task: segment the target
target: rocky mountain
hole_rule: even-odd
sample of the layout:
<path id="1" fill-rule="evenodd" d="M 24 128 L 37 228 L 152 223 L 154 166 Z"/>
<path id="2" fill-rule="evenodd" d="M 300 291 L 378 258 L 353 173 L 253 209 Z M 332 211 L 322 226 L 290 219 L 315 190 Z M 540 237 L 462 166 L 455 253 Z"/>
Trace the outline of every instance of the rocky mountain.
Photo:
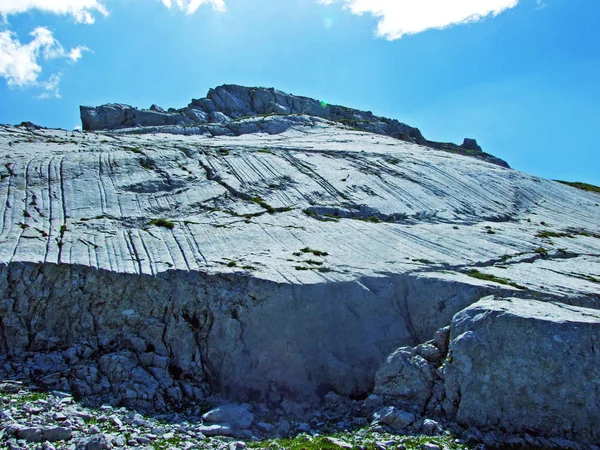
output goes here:
<path id="1" fill-rule="evenodd" d="M 235 85 L 224 85 L 209 90 L 207 98 L 195 99 L 186 107 L 181 109 L 170 108 L 166 110 L 153 104 L 147 111 L 121 104 L 109 104 L 98 107 L 80 106 L 81 118 L 84 131 L 113 130 L 129 133 L 162 133 L 192 135 L 233 136 L 255 133 L 279 134 L 297 126 L 311 126 L 318 119 L 345 125 L 351 129 L 383 135 L 433 148 L 471 156 L 508 167 L 506 162 L 484 152 L 474 139 L 466 138 L 462 145 L 435 142 L 426 140 L 418 129 L 391 119 L 376 116 L 370 111 L 366 112 L 342 106 L 330 105 L 322 101 L 290 94 L 271 88 L 256 87 L 252 88 Z"/>
<path id="2" fill-rule="evenodd" d="M 352 417 L 362 414 L 387 431 L 441 432 L 444 425 L 456 433 L 468 429 L 478 441 L 518 442 L 555 447 L 591 448 L 599 443 L 600 389 L 597 374 L 600 369 L 600 195 L 512 170 L 476 149 L 473 140 L 451 148 L 425 141 L 416 129 L 360 112 L 270 90 L 223 86 L 181 111 L 139 110 L 121 105 L 82 109 L 83 134 L 24 126 L 0 126 L 0 379 L 34 382 L 47 389 L 67 391 L 91 405 L 106 403 L 152 412 L 172 412 L 217 398 L 227 402 L 249 402 L 253 408 L 296 420 L 334 400 Z M 222 424 L 219 432 L 236 434 Z"/>

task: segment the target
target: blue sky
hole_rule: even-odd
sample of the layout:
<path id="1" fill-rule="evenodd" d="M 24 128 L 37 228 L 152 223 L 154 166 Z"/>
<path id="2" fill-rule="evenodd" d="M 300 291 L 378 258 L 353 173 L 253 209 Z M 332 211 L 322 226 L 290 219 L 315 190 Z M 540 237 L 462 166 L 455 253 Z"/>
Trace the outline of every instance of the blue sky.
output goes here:
<path id="1" fill-rule="evenodd" d="M 204 97 L 208 89 L 222 83 L 275 87 L 284 91 L 367 110 L 417 126 L 428 139 L 459 142 L 465 137 L 475 137 L 485 150 L 508 161 L 513 168 L 552 179 L 576 180 L 600 185 L 600 34 L 600 1 L 591 0 L 171 0 L 0 0 L 0 123 L 14 124 L 27 120 L 49 127 L 73 128 L 79 121 L 78 105 L 119 102 L 145 108 L 155 103 L 165 107 L 183 107 L 193 98 Z"/>

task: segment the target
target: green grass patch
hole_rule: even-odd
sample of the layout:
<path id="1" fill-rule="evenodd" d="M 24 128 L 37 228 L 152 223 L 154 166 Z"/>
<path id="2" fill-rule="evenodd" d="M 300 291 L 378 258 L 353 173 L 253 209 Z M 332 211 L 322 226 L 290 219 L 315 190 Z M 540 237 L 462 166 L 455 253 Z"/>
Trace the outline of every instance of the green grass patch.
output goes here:
<path id="1" fill-rule="evenodd" d="M 378 218 L 374 216 L 370 216 L 361 220 L 372 223 L 381 223 L 381 220 Z"/>
<path id="2" fill-rule="evenodd" d="M 566 181 L 556 180 L 560 183 L 574 187 L 578 189 L 583 190 L 589 192 L 593 192 L 599 194 L 600 194 L 600 187 L 593 185 L 585 183 L 579 182 L 570 182 Z"/>
<path id="3" fill-rule="evenodd" d="M 525 289 L 525 287 L 518 284 L 506 278 L 499 277 L 489 274 L 483 273 L 479 271 L 474 269 L 467 273 L 468 276 L 478 279 L 497 283 L 507 285 L 514 287 L 518 289 Z"/>
<path id="4" fill-rule="evenodd" d="M 151 445 L 154 450 L 165 450 L 173 448 L 183 448 L 185 443 L 184 437 L 180 436 L 174 436 L 167 439 L 159 438 L 152 442 Z"/>
<path id="5" fill-rule="evenodd" d="M 144 159 L 145 160 L 140 160 L 139 162 L 142 167 L 147 170 L 154 170 L 154 165 L 150 160 Z"/>
<path id="6" fill-rule="evenodd" d="M 306 264 L 318 266 L 322 266 L 324 262 L 312 260 L 308 260 L 303 262 L 307 263 Z"/>
<path id="7" fill-rule="evenodd" d="M 353 449 L 373 450 L 381 448 L 381 444 L 378 443 L 376 438 L 369 433 L 365 433 L 358 443 L 352 434 L 340 433 L 330 437 L 324 436 L 312 437 L 304 434 L 296 437 L 276 439 L 260 442 L 251 442 L 247 443 L 248 448 L 271 450 L 336 450 L 344 448 L 336 443 L 337 439 L 348 445 Z M 426 444 L 434 444 L 444 449 L 451 450 L 467 450 L 470 448 L 463 444 L 457 444 L 452 437 L 406 436 L 395 436 L 395 440 L 397 444 L 389 448 L 404 448 L 407 450 L 420 450 Z"/>
<path id="8" fill-rule="evenodd" d="M 256 196 L 251 198 L 248 200 L 260 206 L 266 210 L 269 214 L 272 214 L 276 212 L 276 209 L 266 202 L 259 196 Z"/>
<path id="9" fill-rule="evenodd" d="M 149 222 L 149 225 L 166 228 L 172 230 L 175 226 L 174 222 L 161 218 L 157 219 L 154 219 Z"/>
<path id="10" fill-rule="evenodd" d="M 312 249 L 308 247 L 306 247 L 300 250 L 303 253 L 310 253 L 316 256 L 320 257 L 324 257 L 329 255 L 328 253 L 323 251 Z"/>
<path id="11" fill-rule="evenodd" d="M 549 238 L 556 237 L 554 238 L 566 237 L 573 238 L 574 236 L 568 233 L 555 232 L 551 231 L 541 231 L 536 234 L 536 237 L 541 238 Z"/>

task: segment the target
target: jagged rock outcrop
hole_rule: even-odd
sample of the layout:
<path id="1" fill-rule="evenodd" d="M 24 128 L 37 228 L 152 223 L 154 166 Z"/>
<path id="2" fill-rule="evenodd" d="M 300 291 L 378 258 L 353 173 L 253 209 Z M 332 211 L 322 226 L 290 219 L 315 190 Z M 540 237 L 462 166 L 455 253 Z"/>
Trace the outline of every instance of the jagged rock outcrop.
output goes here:
<path id="1" fill-rule="evenodd" d="M 500 409 L 480 423 L 467 413 L 475 407 L 456 404 L 451 385 L 477 393 L 458 369 L 455 375 L 438 370 L 448 353 L 471 355 L 474 347 L 459 347 L 457 323 L 451 334 L 437 332 L 461 317 L 491 345 L 507 317 L 517 317 L 509 325 L 532 331 L 532 340 L 513 341 L 535 368 L 551 330 L 577 308 L 600 309 L 600 196 L 461 154 L 454 154 L 381 134 L 352 130 L 323 118 L 299 115 L 261 117 L 227 122 L 224 112 L 207 111 L 229 124 L 255 120 L 273 125 L 296 119 L 295 125 L 278 134 L 243 133 L 219 135 L 115 132 L 77 133 L 29 127 L 0 126 L 0 149 L 4 162 L 0 167 L 0 378 L 34 380 L 47 388 L 68 390 L 91 403 L 106 402 L 154 411 L 176 409 L 215 394 L 233 401 L 258 401 L 275 409 L 294 411 L 289 402 L 325 403 L 334 396 L 361 400 L 374 390 L 402 412 L 445 416 L 481 428 L 512 424 Z M 460 313 L 489 294 L 517 302 L 548 304 L 556 318 L 530 328 L 520 312 Z M 235 115 L 247 112 L 234 95 L 215 102 Z M 573 383 L 584 392 L 595 388 L 577 371 Z M 586 337 L 591 331 L 577 324 L 567 335 Z M 575 439 L 596 439 L 594 434 L 557 432 Z M 473 362 L 473 379 L 487 373 Z M 593 353 L 573 344 L 587 362 Z M 416 364 L 416 380 L 404 364 Z M 584 424 L 594 411 L 577 418 Z M 498 367 L 507 363 L 497 354 Z M 536 382 L 535 389 L 552 388 Z"/>
<path id="2" fill-rule="evenodd" d="M 434 148 L 468 155 L 503 166 L 508 167 L 506 162 L 484 152 L 474 139 L 466 138 L 462 145 L 435 142 L 426 140 L 418 129 L 391 119 L 376 116 L 370 111 L 366 112 L 346 107 L 328 104 L 314 99 L 288 94 L 272 88 L 254 87 L 250 88 L 236 85 L 223 85 L 209 91 L 206 98 L 195 99 L 186 107 L 178 110 L 171 108 L 167 111 L 153 104 L 148 110 L 121 104 L 108 104 L 98 107 L 80 106 L 82 124 L 85 131 L 118 130 L 140 133 L 161 132 L 175 134 L 208 134 L 212 136 L 231 135 L 236 136 L 252 133 L 262 133 L 277 134 L 282 133 L 295 126 L 313 125 L 316 119 L 324 119 L 358 130 L 383 135 Z"/>

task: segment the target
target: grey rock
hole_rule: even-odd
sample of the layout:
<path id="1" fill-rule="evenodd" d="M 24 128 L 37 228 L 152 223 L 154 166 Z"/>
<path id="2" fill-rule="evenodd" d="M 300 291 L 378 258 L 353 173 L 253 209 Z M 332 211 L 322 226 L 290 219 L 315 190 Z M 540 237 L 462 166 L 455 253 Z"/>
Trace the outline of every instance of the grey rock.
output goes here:
<path id="1" fill-rule="evenodd" d="M 395 407 L 389 406 L 381 409 L 374 413 L 373 418 L 375 422 L 384 424 L 399 432 L 404 431 L 413 423 L 417 420 L 417 417 L 412 413 L 396 409 Z"/>
<path id="2" fill-rule="evenodd" d="M 68 428 L 64 427 L 55 427 L 53 428 L 47 428 L 43 429 L 42 434 L 44 440 L 52 442 L 60 441 L 64 441 L 68 440 L 72 438 L 72 430 Z"/>
<path id="3" fill-rule="evenodd" d="M 425 443 L 420 446 L 420 450 L 442 450 L 442 447 L 439 445 L 431 443 Z"/>
<path id="4" fill-rule="evenodd" d="M 579 441 L 598 442 L 600 433 L 595 425 L 600 414 L 600 395 L 596 375 L 600 369 L 598 338 L 600 331 L 600 312 L 596 310 L 524 299 L 487 297 L 456 315 L 452 324 L 449 360 L 444 369 L 445 385 L 447 400 L 444 404 L 447 412 L 461 424 L 487 429 L 493 425 L 514 434 L 533 432 L 547 437 L 570 438 Z"/>
<path id="5" fill-rule="evenodd" d="M 389 136 L 439 149 L 461 152 L 507 167 L 506 162 L 482 152 L 475 139 L 466 138 L 461 146 L 452 144 L 427 141 L 421 134 L 419 130 L 397 121 L 375 116 L 372 113 L 334 105 L 326 105 L 314 99 L 287 94 L 272 88 L 251 88 L 235 85 L 223 85 L 209 90 L 207 98 L 193 100 L 187 107 L 180 109 L 170 108 L 166 111 L 154 104 L 147 110 L 142 110 L 121 104 L 109 104 L 97 107 L 81 106 L 80 111 L 83 130 L 90 131 L 135 128 L 151 132 L 158 131 L 185 134 L 202 133 L 206 131 L 215 136 L 248 134 L 261 131 L 271 134 L 279 134 L 285 132 L 297 123 L 297 115 L 333 120 L 357 129 Z M 249 124 L 236 123 L 247 118 L 265 119 Z M 191 125 L 195 128 L 189 130 L 184 127 Z M 208 123 L 208 128 L 197 128 Z"/>
<path id="6" fill-rule="evenodd" d="M 360 410 L 350 398 L 362 398 L 371 393 L 376 370 L 397 347 L 408 347 L 382 382 L 385 404 L 408 410 L 414 404 L 428 412 L 456 414 L 457 389 L 436 364 L 445 344 L 433 335 L 459 312 L 486 295 L 533 297 L 566 310 L 571 305 L 599 309 L 597 284 L 600 224 L 597 195 L 462 156 L 420 147 L 418 133 L 384 121 L 403 140 L 356 131 L 342 124 L 365 119 L 363 127 L 380 126 L 372 116 L 262 89 L 234 108 L 260 111 L 319 109 L 323 117 L 305 115 L 234 117 L 227 124 L 168 125 L 152 127 L 156 136 L 138 128 L 65 137 L 65 131 L 0 127 L 0 150 L 6 163 L 0 165 L 0 213 L 4 218 L 0 230 L 0 379 L 23 379 L 72 394 L 96 405 L 105 402 L 146 412 L 193 408 L 215 393 L 228 402 L 259 401 L 292 413 L 296 405 L 327 406 L 325 415 L 316 419 L 335 428 L 353 423 L 350 417 L 333 413 Z M 252 126 L 262 130 L 285 119 L 292 127 L 280 135 L 238 134 L 236 127 Z M 61 405 L 55 397 L 44 406 L 40 401 L 8 412 L 20 424 L 20 414 L 42 414 L 48 405 Z M 73 428 L 88 433 L 101 427 L 88 427 L 78 416 L 65 412 Z M 544 364 L 530 342 L 523 338 L 520 347 L 528 359 Z M 573 385 L 583 392 L 590 389 L 574 367 Z M 564 237 L 540 238 L 541 222 Z M 159 134 L 166 129 L 181 130 L 190 136 Z M 209 137 L 213 125 L 230 136 Z M 472 268 L 489 275 L 488 279 L 473 278 Z M 542 245 L 548 248 L 545 256 L 535 252 Z M 48 427 L 32 420 L 27 427 Z M 107 408 L 106 417 L 122 413 Z M 258 419 L 270 417 L 253 411 Z"/>
<path id="7" fill-rule="evenodd" d="M 281 435 L 286 435 L 290 432 L 291 428 L 291 424 L 286 420 L 280 420 L 276 426 L 276 431 Z"/>
<path id="8" fill-rule="evenodd" d="M 256 425 L 258 429 L 259 430 L 263 432 L 268 433 L 272 432 L 275 428 L 275 426 L 269 423 L 264 422 L 260 422 Z"/>
<path id="9" fill-rule="evenodd" d="M 412 408 L 419 412 L 423 412 L 431 394 L 434 381 L 434 376 L 427 360 L 417 354 L 414 348 L 402 347 L 393 352 L 380 367 L 375 376 L 375 394 L 393 399 L 397 403 L 408 408 Z"/>
<path id="10" fill-rule="evenodd" d="M 109 450 L 113 448 L 112 439 L 111 437 L 105 434 L 98 434 L 84 440 L 78 447 L 84 450 Z"/>
<path id="11" fill-rule="evenodd" d="M 461 146 L 468 150 L 472 150 L 480 152 L 482 151 L 481 147 L 478 145 L 476 140 L 475 139 L 465 138 L 463 143 Z"/>
<path id="12" fill-rule="evenodd" d="M 440 423 L 434 420 L 430 419 L 424 419 L 420 429 L 421 432 L 426 435 L 432 436 L 441 434 L 443 432 L 443 428 Z"/>
<path id="13" fill-rule="evenodd" d="M 208 423 L 216 423 L 227 424 L 236 429 L 246 429 L 250 427 L 254 419 L 252 413 L 248 411 L 247 405 L 241 405 L 232 404 L 228 405 L 222 405 L 202 415 L 202 419 Z"/>
<path id="14" fill-rule="evenodd" d="M 35 427 L 24 427 L 17 430 L 17 438 L 25 440 L 29 442 L 42 442 L 42 429 Z"/>
<path id="15" fill-rule="evenodd" d="M 419 345 L 415 347 L 415 352 L 430 363 L 432 363 L 437 366 L 445 356 L 443 352 L 437 347 L 429 343 L 425 343 Z"/>
<path id="16" fill-rule="evenodd" d="M 209 437 L 222 436 L 228 436 L 230 437 L 235 436 L 236 432 L 230 426 L 226 425 L 218 425 L 201 425 L 196 428 L 197 432 Z"/>
<path id="17" fill-rule="evenodd" d="M 17 382 L 5 381 L 0 383 L 0 393 L 12 394 L 17 393 L 21 390 L 22 386 L 22 383 Z"/>
<path id="18" fill-rule="evenodd" d="M 353 446 L 353 445 L 344 440 L 337 438 L 331 437 L 327 437 L 326 440 L 338 448 L 349 449 L 355 448 Z"/>
<path id="19" fill-rule="evenodd" d="M 434 338 L 434 342 L 437 347 L 443 354 L 447 353 L 449 343 L 450 335 L 450 325 L 445 327 L 441 328 L 435 332 Z"/>

